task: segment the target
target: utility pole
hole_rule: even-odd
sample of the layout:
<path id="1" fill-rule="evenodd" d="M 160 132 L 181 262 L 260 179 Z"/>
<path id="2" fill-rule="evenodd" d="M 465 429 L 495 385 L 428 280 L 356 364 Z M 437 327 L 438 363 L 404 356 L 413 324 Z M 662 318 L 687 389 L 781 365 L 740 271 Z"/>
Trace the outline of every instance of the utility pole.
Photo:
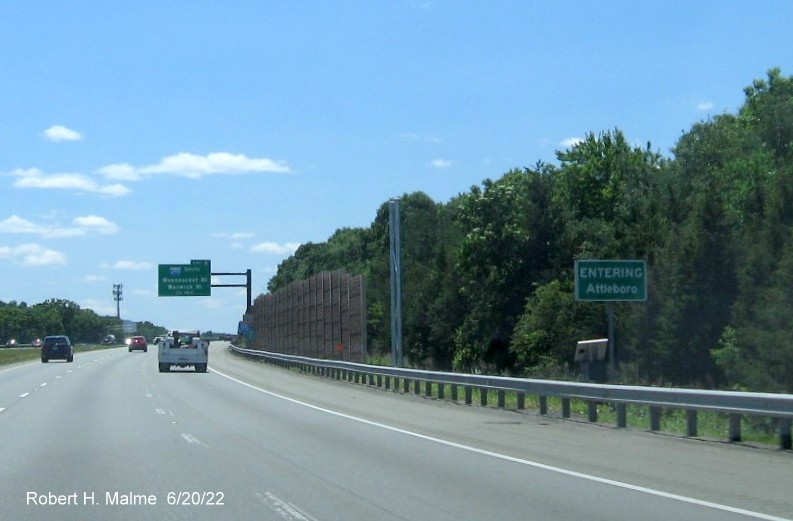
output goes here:
<path id="1" fill-rule="evenodd" d="M 391 341 L 393 362 L 395 367 L 402 367 L 403 362 L 402 341 L 402 323 L 401 250 L 400 227 L 400 211 L 399 199 L 389 201 L 390 258 L 391 278 Z"/>
<path id="2" fill-rule="evenodd" d="M 113 296 L 117 306 L 117 313 L 116 318 L 120 320 L 120 301 L 123 300 L 123 290 L 122 292 L 123 284 L 113 284 Z"/>

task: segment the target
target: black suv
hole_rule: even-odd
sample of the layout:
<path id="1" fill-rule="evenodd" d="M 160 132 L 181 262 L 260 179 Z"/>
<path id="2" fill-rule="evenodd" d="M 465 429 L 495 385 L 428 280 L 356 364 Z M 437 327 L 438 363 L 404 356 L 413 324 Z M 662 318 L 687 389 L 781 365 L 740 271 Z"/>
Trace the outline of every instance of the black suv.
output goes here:
<path id="1" fill-rule="evenodd" d="M 43 344 L 41 350 L 41 359 L 42 363 L 46 363 L 51 359 L 63 359 L 67 362 L 73 362 L 73 348 L 68 336 L 58 335 L 60 336 L 48 336 L 44 338 Z"/>

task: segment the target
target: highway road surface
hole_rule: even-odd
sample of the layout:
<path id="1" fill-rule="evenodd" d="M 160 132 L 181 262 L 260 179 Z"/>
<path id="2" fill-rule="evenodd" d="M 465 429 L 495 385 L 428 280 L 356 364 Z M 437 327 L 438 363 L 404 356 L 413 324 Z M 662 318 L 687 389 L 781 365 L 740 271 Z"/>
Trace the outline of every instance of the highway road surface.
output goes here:
<path id="1" fill-rule="evenodd" d="M 793 519 L 793 453 L 609 428 L 521 413 L 461 405 L 300 375 L 233 355 L 221 341 L 211 343 L 208 373 L 158 373 L 156 351 L 127 353 L 126 348 L 76 354 L 74 363 L 23 363 L 0 370 L 0 520 L 203 520 L 358 521 L 423 520 L 720 521 Z"/>

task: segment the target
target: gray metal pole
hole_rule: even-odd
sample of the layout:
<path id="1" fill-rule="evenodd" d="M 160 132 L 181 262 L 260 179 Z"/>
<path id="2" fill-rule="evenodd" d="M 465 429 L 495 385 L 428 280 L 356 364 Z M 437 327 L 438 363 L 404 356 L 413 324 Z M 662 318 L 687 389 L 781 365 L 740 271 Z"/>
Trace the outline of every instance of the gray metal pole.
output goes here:
<path id="1" fill-rule="evenodd" d="M 610 302 L 607 305 L 608 333 L 608 358 L 609 356 L 608 375 L 609 381 L 613 381 L 616 377 L 616 362 L 615 339 L 615 314 L 614 303 Z"/>
<path id="2" fill-rule="evenodd" d="M 399 200 L 390 200 L 389 205 L 390 256 L 391 304 L 391 337 L 392 359 L 395 367 L 402 367 L 402 309 L 401 286 L 401 253 Z"/>

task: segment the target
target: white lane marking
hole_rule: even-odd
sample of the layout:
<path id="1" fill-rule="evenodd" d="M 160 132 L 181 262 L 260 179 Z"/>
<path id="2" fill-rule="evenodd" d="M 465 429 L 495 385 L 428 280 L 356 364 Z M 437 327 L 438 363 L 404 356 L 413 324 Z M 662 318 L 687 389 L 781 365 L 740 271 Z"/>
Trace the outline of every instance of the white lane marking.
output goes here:
<path id="1" fill-rule="evenodd" d="M 67 373 L 71 373 L 74 371 L 70 370 L 67 370 Z"/>
<path id="2" fill-rule="evenodd" d="M 19 398 L 24 398 L 28 396 L 29 396 L 30 393 L 24 393 L 21 395 L 19 395 Z"/>
<path id="3" fill-rule="evenodd" d="M 6 408 L 0 408 L 0 413 L 2 413 L 5 409 Z"/>
<path id="4" fill-rule="evenodd" d="M 156 409 L 155 408 L 156 413 L 161 415 L 165 415 L 167 413 L 162 409 L 158 409 L 160 408 Z"/>
<path id="5" fill-rule="evenodd" d="M 43 387 L 47 385 L 46 381 L 45 383 L 40 384 L 40 386 L 38 387 Z"/>
<path id="6" fill-rule="evenodd" d="M 263 503 L 277 513 L 283 518 L 288 520 L 303 521 L 318 521 L 317 519 L 293 504 L 282 500 L 271 493 L 267 492 L 263 495 L 257 492 L 256 495 Z"/>
<path id="7" fill-rule="evenodd" d="M 181 435 L 183 439 L 185 439 L 188 443 L 193 444 L 197 444 L 202 446 L 206 448 L 210 448 L 207 444 L 196 438 L 191 434 L 185 433 Z"/>
<path id="8" fill-rule="evenodd" d="M 220 372 L 214 369 L 209 370 L 230 380 L 273 397 L 315 410 L 368 425 L 466 451 L 557 473 L 568 476 L 664 498 L 681 502 L 769 521 L 793 521 L 791 518 L 785 518 L 702 500 L 618 481 L 569 470 L 541 463 L 506 455 L 414 432 L 324 408 L 266 390 Z"/>
<path id="9" fill-rule="evenodd" d="M 57 376 L 54 378 L 58 379 L 62 378 L 62 376 L 58 375 L 60 376 Z"/>

